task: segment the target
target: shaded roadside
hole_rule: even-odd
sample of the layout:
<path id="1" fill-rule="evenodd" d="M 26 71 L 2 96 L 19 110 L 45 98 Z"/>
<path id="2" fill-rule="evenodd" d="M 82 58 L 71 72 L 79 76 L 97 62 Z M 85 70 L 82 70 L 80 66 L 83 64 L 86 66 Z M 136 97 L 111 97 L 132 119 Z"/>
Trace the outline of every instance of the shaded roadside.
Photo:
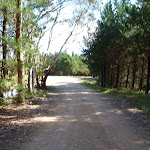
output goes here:
<path id="1" fill-rule="evenodd" d="M 60 94 L 63 99 L 61 103 L 56 108 L 56 114 L 51 117 L 45 118 L 44 122 L 44 126 L 40 128 L 37 132 L 33 134 L 31 140 L 24 143 L 21 148 L 23 150 L 50 150 L 48 149 L 57 150 L 107 150 L 111 149 L 124 150 L 128 149 L 129 150 L 142 150 L 146 150 L 150 149 L 149 137 L 148 139 L 140 134 L 140 129 L 137 128 L 137 126 L 131 126 L 129 122 L 133 122 L 130 116 L 126 113 L 127 109 L 120 107 L 114 103 L 116 101 L 109 97 L 104 94 L 96 92 L 79 84 L 78 79 L 70 77 L 58 77 L 49 77 L 49 83 L 55 86 L 59 90 Z"/>
<path id="2" fill-rule="evenodd" d="M 55 108 L 58 103 L 59 103 L 60 99 L 58 98 L 59 96 L 56 89 L 52 92 L 49 87 L 48 89 L 48 93 L 47 97 L 39 97 L 35 96 L 35 97 L 20 105 L 2 106 L 0 106 L 0 150 L 15 150 L 19 149 L 21 143 L 25 142 L 25 141 L 30 139 L 30 135 L 38 129 L 41 124 L 38 120 L 35 120 L 36 117 L 46 116 L 50 116 L 53 115 L 53 111 L 52 108 Z"/>
<path id="3" fill-rule="evenodd" d="M 122 111 L 128 116 L 129 124 L 135 128 L 138 132 L 140 134 L 144 137 L 150 137 L 150 117 L 149 113 L 150 107 L 149 95 L 147 95 L 140 93 L 127 90 L 104 88 L 100 87 L 97 83 L 95 79 L 88 77 L 84 78 L 80 78 L 80 84 L 96 91 L 101 93 L 105 96 L 107 101 L 109 101 L 117 108 Z"/>

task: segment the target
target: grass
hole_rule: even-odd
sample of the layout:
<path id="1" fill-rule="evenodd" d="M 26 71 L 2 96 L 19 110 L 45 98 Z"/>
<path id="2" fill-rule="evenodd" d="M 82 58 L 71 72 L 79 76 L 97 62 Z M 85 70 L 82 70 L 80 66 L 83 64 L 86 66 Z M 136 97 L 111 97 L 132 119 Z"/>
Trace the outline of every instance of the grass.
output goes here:
<path id="1" fill-rule="evenodd" d="M 141 111 L 150 117 L 150 95 L 147 95 L 141 92 L 137 91 L 133 91 L 125 89 L 106 88 L 104 88 L 100 87 L 97 83 L 97 80 L 90 77 L 86 77 L 86 78 L 81 77 L 80 80 L 81 78 L 81 84 L 97 91 L 97 92 L 106 93 L 114 96 L 118 98 L 126 100 L 133 108 L 141 110 L 143 110 Z"/>
<path id="2" fill-rule="evenodd" d="M 33 92 L 29 92 L 29 90 L 25 88 L 24 89 L 24 102 L 27 101 L 31 101 L 29 100 L 35 97 L 42 97 L 46 98 L 49 92 L 54 92 L 55 88 L 50 86 L 45 87 L 47 88 L 35 88 L 34 90 L 34 94 Z M 0 99 L 0 106 L 4 105 L 6 106 L 10 105 L 9 106 L 13 104 L 16 104 L 17 100 L 17 95 L 13 97 L 1 98 Z"/>

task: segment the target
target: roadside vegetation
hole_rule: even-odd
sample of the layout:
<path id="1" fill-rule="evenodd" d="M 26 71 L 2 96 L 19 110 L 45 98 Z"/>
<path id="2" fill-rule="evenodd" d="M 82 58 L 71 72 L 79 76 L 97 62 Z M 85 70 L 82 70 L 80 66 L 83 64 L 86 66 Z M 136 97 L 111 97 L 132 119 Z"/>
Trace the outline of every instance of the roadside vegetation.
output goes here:
<path id="1" fill-rule="evenodd" d="M 98 80 L 94 78 L 90 77 L 80 77 L 81 79 L 81 84 L 99 92 L 111 95 L 120 99 L 121 100 L 123 99 L 124 100 L 135 109 L 139 109 L 140 110 L 144 113 L 150 117 L 150 95 L 147 95 L 143 92 L 145 91 L 133 91 L 128 89 L 122 88 L 117 89 L 115 88 L 111 88 L 105 87 L 105 88 L 98 85 Z"/>
<path id="2" fill-rule="evenodd" d="M 23 90 L 24 96 L 23 94 L 24 98 L 23 103 L 29 103 L 31 99 L 32 100 L 38 98 L 36 97 L 46 98 L 48 94 L 48 92 L 52 92 L 53 91 L 53 87 L 49 87 L 45 88 L 36 88 L 34 89 L 34 93 L 29 91 L 28 88 L 24 88 L 24 92 Z M 18 105 L 17 98 L 17 93 L 16 89 L 14 94 L 13 91 L 13 90 L 8 91 L 10 92 L 6 92 L 7 96 L 2 99 L 1 97 L 0 102 L 0 106 L 7 106 Z"/>
<path id="3" fill-rule="evenodd" d="M 115 2 L 110 1 L 106 4 L 101 12 L 101 18 L 97 23 L 97 27 L 94 33 L 89 33 L 89 36 L 85 40 L 85 49 L 83 49 L 83 54 L 86 58 L 90 71 L 93 75 L 98 77 L 98 83 L 104 88 L 113 88 L 120 89 L 124 88 L 128 90 L 137 91 L 143 91 L 148 95 L 150 88 L 150 28 L 150 2 L 142 0 L 137 0 L 137 4 L 131 4 L 131 2 L 127 0 L 123 1 L 113 1 Z"/>
<path id="4" fill-rule="evenodd" d="M 40 90 L 46 88 L 46 82 L 48 75 L 65 75 L 84 76 L 92 75 L 97 78 L 97 81 L 94 80 L 90 81 L 90 85 L 101 90 L 103 92 L 119 96 L 120 95 L 125 98 L 131 98 L 132 104 L 136 103 L 137 107 L 147 113 L 150 111 L 149 99 L 150 83 L 150 46 L 149 42 L 150 36 L 150 4 L 148 1 L 138 0 L 136 4 L 131 4 L 131 1 L 127 0 L 123 1 L 108 1 L 101 10 L 97 1 L 85 0 L 81 2 L 80 0 L 76 1 L 72 0 L 68 1 L 62 0 L 51 1 L 47 0 L 35 0 L 31 1 L 15 0 L 10 1 L 6 0 L 1 0 L 0 3 L 0 81 L 0 105 L 16 102 L 17 103 L 22 103 L 40 92 Z M 97 26 L 94 32 L 89 31 L 89 36 L 84 38 L 85 48 L 84 46 L 82 56 L 72 53 L 72 57 L 65 52 L 70 39 L 75 37 L 81 31 L 77 30 L 91 21 L 93 24 L 95 10 L 100 13 L 101 16 L 97 22 Z M 68 35 L 64 40 L 58 52 L 53 54 L 48 51 L 53 40 L 56 38 L 53 34 L 56 27 L 67 23 L 68 29 Z M 40 52 L 40 42 L 42 38 L 48 32 L 48 38 L 47 49 L 43 50 L 43 53 Z M 61 16 L 67 6 L 73 8 L 71 18 L 66 19 Z M 5 98 L 5 93 L 9 92 L 13 94 L 13 90 L 17 91 L 15 97 L 9 98 Z M 97 87 L 94 82 L 98 83 Z M 63 35 L 63 31 L 59 34 Z"/>
<path id="5" fill-rule="evenodd" d="M 110 94 L 127 100 L 133 107 L 141 110 L 145 113 L 150 116 L 150 97 L 149 93 L 150 89 L 150 46 L 149 42 L 150 36 L 149 32 L 150 30 L 150 2 L 142 0 L 137 0 L 136 4 L 131 4 L 131 1 L 108 1 L 101 12 L 100 11 L 101 17 L 97 23 L 97 27 L 94 33 L 89 33 L 89 36 L 85 40 L 85 47 L 83 50 L 83 55 L 84 55 L 90 71 L 96 79 L 88 78 L 83 78 L 83 84 L 91 88 L 101 92 Z"/>
<path id="6" fill-rule="evenodd" d="M 91 21 L 92 16 L 93 12 L 92 11 L 95 7 L 94 1 L 86 0 L 83 1 L 77 0 L 76 1 L 72 0 L 67 1 L 65 0 L 57 0 L 53 1 L 49 0 L 34 0 L 30 1 L 26 0 L 1 0 L 0 3 L 0 105 L 2 105 L 5 99 L 5 94 L 13 89 L 17 90 L 16 101 L 18 103 L 23 103 L 26 98 L 26 95 L 31 95 L 36 93 L 35 87 L 41 88 L 46 87 L 46 81 L 48 76 L 56 63 L 55 69 L 57 73 L 61 71 L 65 74 L 82 74 L 83 72 L 77 70 L 73 59 L 77 59 L 81 62 L 76 65 L 82 65 L 83 70 L 88 67 L 83 66 L 80 58 L 76 58 L 79 56 L 74 56 L 74 58 L 70 58 L 67 54 L 61 54 L 69 47 L 67 43 L 72 43 L 80 32 L 77 28 L 82 28 L 87 22 Z M 57 30 L 57 27 L 63 27 L 59 34 L 59 36 L 63 36 L 65 31 L 68 31 L 62 41 L 57 41 L 61 47 L 56 49 L 57 53 L 50 53 L 50 48 L 51 44 L 58 36 L 54 34 L 54 31 Z M 68 7 L 73 9 L 70 9 L 70 17 L 65 19 L 64 14 Z M 61 59 L 56 65 L 57 60 L 60 56 L 64 58 L 65 57 L 66 61 Z M 45 35 L 47 39 L 44 44 L 41 42 Z M 59 63 L 63 64 L 63 70 L 60 69 L 60 65 Z M 69 67 L 65 65 L 67 65 L 68 61 L 72 61 L 71 63 L 69 62 Z M 47 45 L 43 49 L 41 48 L 43 45 Z M 47 71 L 45 72 L 45 68 Z"/>
<path id="7" fill-rule="evenodd" d="M 87 64 L 85 62 L 84 64 L 85 58 L 83 56 L 76 54 L 72 53 L 72 55 L 71 56 L 65 52 L 64 53 L 63 52 L 57 61 L 55 65 L 50 73 L 50 75 L 64 75 L 81 76 L 86 76 L 90 75 L 90 72 Z M 49 60 L 50 60 L 52 55 L 50 54 L 46 56 L 48 57 L 46 58 L 48 58 L 45 64 L 45 68 L 46 68 L 47 68 L 49 64 Z M 45 73 L 47 70 L 45 69 Z"/>

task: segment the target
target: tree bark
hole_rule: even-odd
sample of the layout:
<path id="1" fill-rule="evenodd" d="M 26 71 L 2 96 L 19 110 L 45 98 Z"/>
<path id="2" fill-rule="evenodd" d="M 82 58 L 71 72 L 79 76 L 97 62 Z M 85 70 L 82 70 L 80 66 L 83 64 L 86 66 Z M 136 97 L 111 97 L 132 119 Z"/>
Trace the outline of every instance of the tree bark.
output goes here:
<path id="1" fill-rule="evenodd" d="M 130 71 L 129 73 L 130 69 L 129 71 L 129 66 L 128 64 L 128 69 L 127 73 L 126 84 L 125 88 L 128 88 L 128 85 L 129 75 Z"/>
<path id="2" fill-rule="evenodd" d="M 28 87 L 29 92 L 30 90 L 30 70 L 28 73 L 28 85 L 27 83 Z"/>
<path id="3" fill-rule="evenodd" d="M 143 56 L 142 65 L 142 70 L 140 79 L 139 88 L 140 92 L 142 89 L 143 84 L 144 76 L 143 78 L 144 74 L 144 58 Z"/>
<path id="4" fill-rule="evenodd" d="M 104 76 L 103 86 L 105 89 L 106 83 L 106 67 L 105 64 L 103 68 L 104 72 L 103 70 Z"/>
<path id="5" fill-rule="evenodd" d="M 110 83 L 109 87 L 111 87 L 112 89 L 113 85 L 113 69 L 111 69 L 111 74 Z"/>
<path id="6" fill-rule="evenodd" d="M 133 64 L 133 69 L 132 82 L 132 87 L 130 88 L 134 89 L 135 85 L 136 72 L 136 57 L 134 57 Z"/>
<path id="7" fill-rule="evenodd" d="M 104 71 L 102 66 L 101 71 L 101 87 L 105 86 L 104 85 L 104 75 L 103 71 Z"/>
<path id="8" fill-rule="evenodd" d="M 32 83 L 31 81 L 32 87 L 32 91 L 34 94 L 34 90 L 35 82 L 34 81 L 35 77 L 34 72 L 34 68 L 32 68 Z"/>
<path id="9" fill-rule="evenodd" d="M 107 69 L 108 67 L 107 74 L 107 86 L 109 86 L 110 82 L 110 67 L 108 65 Z"/>
<path id="10" fill-rule="evenodd" d="M 40 87 L 38 74 L 36 71 L 36 83 L 37 87 Z"/>
<path id="11" fill-rule="evenodd" d="M 22 31 L 21 33 L 22 23 L 22 15 L 21 11 L 22 7 L 22 0 L 17 0 L 17 10 L 18 8 L 16 15 L 16 41 L 17 51 L 16 49 L 17 53 L 17 57 L 18 69 L 17 67 L 18 71 L 18 85 L 19 89 L 18 94 L 18 103 L 22 103 L 23 101 L 22 93 L 21 91 L 23 90 L 21 90 L 23 83 L 23 56 L 21 48 L 22 46 L 21 41 L 20 41 L 22 37 Z"/>
<path id="12" fill-rule="evenodd" d="M 7 10 L 5 6 L 3 9 L 3 22 L 2 37 L 2 42 L 3 56 L 2 61 L 1 76 L 3 81 L 5 79 L 6 71 L 6 62 L 7 48 L 6 37 L 6 33 L 7 27 L 6 29 L 7 25 Z M 3 97 L 3 91 L 1 90 L 1 86 L 0 89 L 0 97 L 4 98 Z"/>
<path id="13" fill-rule="evenodd" d="M 120 75 L 120 82 L 119 87 L 122 87 L 122 77 L 123 79 L 122 75 L 123 76 L 121 72 Z"/>
<path id="14" fill-rule="evenodd" d="M 146 89 L 145 93 L 148 94 L 149 90 L 150 78 L 150 49 L 149 52 L 148 59 L 148 63 L 147 76 L 147 82 Z"/>
<path id="15" fill-rule="evenodd" d="M 45 87 L 46 87 L 46 81 L 49 74 L 53 67 L 54 66 L 50 65 L 48 70 L 42 81 L 42 86 Z"/>
<path id="16" fill-rule="evenodd" d="M 119 79 L 120 71 L 120 65 L 118 61 L 117 66 L 117 70 L 116 81 L 115 88 L 118 88 Z"/>
<path id="17" fill-rule="evenodd" d="M 99 70 L 98 79 L 98 85 L 100 85 L 101 76 L 101 72 Z"/>
<path id="18" fill-rule="evenodd" d="M 45 75 L 42 81 L 41 85 L 44 87 L 46 87 L 46 81 L 49 74 L 53 67 L 57 61 L 59 57 L 61 54 L 61 49 L 60 51 L 57 55 L 53 57 L 50 65 L 49 66 L 48 70 Z"/>
<path id="19" fill-rule="evenodd" d="M 6 60 L 7 50 L 6 35 L 6 31 L 7 27 L 6 29 L 7 25 L 7 11 L 6 7 L 4 7 L 3 12 L 3 17 L 4 15 L 3 20 L 3 24 L 2 39 L 2 43 L 3 53 L 2 68 L 2 79 L 5 79 L 6 71 Z"/>
<path id="20" fill-rule="evenodd" d="M 41 80 L 43 81 L 44 79 L 44 69 L 46 57 L 46 54 L 45 54 L 43 59 L 42 70 Z"/>

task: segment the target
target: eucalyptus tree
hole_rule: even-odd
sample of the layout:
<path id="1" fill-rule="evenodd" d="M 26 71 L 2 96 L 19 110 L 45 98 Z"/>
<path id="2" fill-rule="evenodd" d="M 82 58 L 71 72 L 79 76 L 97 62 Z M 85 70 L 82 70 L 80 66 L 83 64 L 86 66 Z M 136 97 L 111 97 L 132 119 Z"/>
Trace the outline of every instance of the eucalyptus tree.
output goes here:
<path id="1" fill-rule="evenodd" d="M 17 0 L 16 3 L 16 38 L 15 36 L 16 40 L 16 47 L 17 59 L 18 67 L 17 65 L 18 73 L 18 103 L 24 102 L 23 101 L 22 91 L 23 81 L 23 59 L 22 44 L 22 0 Z"/>
<path id="2" fill-rule="evenodd" d="M 7 0 L 3 0 L 1 1 L 0 2 L 0 17 L 1 15 L 0 24 L 0 33 L 1 31 L 0 35 L 1 39 L 0 37 L 0 49 L 2 50 L 2 54 L 1 71 L 1 83 L 0 88 L 1 86 L 1 92 L 5 92 L 4 91 L 4 86 L 7 83 L 5 83 L 7 79 L 6 77 L 7 71 L 8 73 L 7 58 L 7 54 L 10 49 L 9 50 L 10 45 L 9 47 L 9 41 L 11 34 L 12 36 L 10 29 L 9 29 L 11 25 L 11 21 L 10 21 L 12 16 L 14 15 L 12 14 L 11 13 L 12 9 L 11 6 L 13 6 L 9 3 L 12 1 Z M 1 93 L 1 97 L 3 97 L 3 94 Z"/>
<path id="3" fill-rule="evenodd" d="M 2 59 L 1 74 L 1 78 L 0 80 L 3 80 L 5 78 L 6 70 L 6 55 L 7 51 L 6 38 L 6 32 L 7 18 L 7 11 L 6 2 L 2 1 L 1 4 L 1 9 L 0 7 L 1 11 L 1 14 L 3 19 L 2 22 L 2 28 L 1 32 L 2 36 L 2 52 L 3 56 Z M 0 92 L 1 90 L 0 95 L 0 97 L 3 97 L 2 88 L 0 84 Z M 2 81 L 1 82 L 2 84 Z"/>
<path id="4" fill-rule="evenodd" d="M 1 73 L 2 79 L 4 79 L 6 74 L 6 67 L 5 69 L 6 65 L 6 57 L 7 51 L 6 36 L 6 32 L 7 28 L 6 30 L 7 24 L 7 19 L 8 21 L 7 14 L 7 5 L 6 1 L 2 1 L 1 6 L 3 7 L 1 9 L 3 17 L 3 19 L 2 23 L 3 21 L 2 26 L 2 46 L 3 52 L 2 65 L 2 69 Z"/>
<path id="5" fill-rule="evenodd" d="M 18 103 L 21 103 L 23 100 L 23 89 L 25 85 L 24 78 L 23 80 L 24 74 L 24 66 L 26 71 L 27 69 L 28 74 L 31 74 L 31 69 L 36 68 L 36 72 L 41 72 L 38 69 L 41 64 L 38 60 L 40 60 L 39 49 L 39 42 L 46 32 L 49 32 L 49 39 L 46 52 L 45 51 L 44 58 L 50 45 L 53 37 L 53 30 L 55 26 L 59 23 L 60 24 L 66 23 L 71 30 L 70 31 L 67 38 L 64 41 L 58 53 L 52 57 L 50 63 L 48 67 L 48 72 L 50 72 L 56 62 L 76 29 L 79 24 L 85 24 L 90 20 L 88 20 L 91 15 L 94 1 L 84 0 L 86 1 L 80 1 L 68 0 L 70 1 L 62 0 L 38 0 L 40 1 L 35 0 L 31 1 L 25 0 L 2 0 L 0 2 L 1 28 L 0 26 L 1 34 L 1 46 L 3 50 L 3 54 L 2 69 L 1 73 L 3 79 L 6 74 L 6 60 L 9 56 L 6 54 L 7 50 L 11 51 L 11 57 L 13 54 L 14 59 L 11 59 L 14 64 L 16 70 L 17 67 L 18 93 Z M 70 5 L 74 9 L 73 14 L 71 18 L 62 18 L 61 14 L 63 9 Z M 45 85 L 48 74 L 44 76 L 42 74 L 42 85 L 46 86 Z M 42 71 L 45 63 L 45 57 L 43 63 L 42 67 Z"/>
<path id="6" fill-rule="evenodd" d="M 66 37 L 66 38 L 62 44 L 62 45 L 59 50 L 59 52 L 55 55 L 54 55 L 50 64 L 48 68 L 48 70 L 44 77 L 42 77 L 42 86 L 46 86 L 46 82 L 48 75 L 52 69 L 54 65 L 57 61 L 59 57 L 63 51 L 66 47 L 67 44 L 73 35 L 76 30 L 78 26 L 79 25 L 87 23 L 91 17 L 91 16 L 93 5 L 94 2 L 92 1 L 87 0 L 83 1 L 75 1 L 72 0 L 68 1 L 59 1 L 59 3 L 61 2 L 65 2 L 65 5 L 62 5 L 61 8 L 64 8 L 69 5 L 71 8 L 72 6 L 72 17 L 68 19 L 69 18 L 62 18 L 61 13 L 63 12 L 59 9 L 58 9 L 56 14 L 54 18 L 55 18 L 51 28 L 50 33 L 48 45 L 47 51 L 49 48 L 49 46 L 51 43 L 53 36 L 52 31 L 53 33 L 53 29 L 55 26 L 55 24 L 59 23 L 63 24 L 62 23 L 68 24 L 68 30 L 70 30 L 69 34 L 68 32 L 68 37 Z"/>
<path id="7" fill-rule="evenodd" d="M 49 1 L 31 1 L 33 2 L 18 0 L 2 0 L 1 2 L 0 11 L 2 15 L 2 23 L 1 27 L 2 35 L 2 42 L 3 54 L 2 69 L 1 73 L 2 75 L 2 79 L 4 79 L 6 72 L 6 58 L 7 46 L 12 52 L 11 56 L 13 54 L 17 55 L 16 56 L 17 62 L 18 84 L 18 101 L 19 103 L 23 101 L 23 93 L 22 91 L 25 83 L 24 83 L 23 79 L 24 75 L 23 76 L 24 68 L 23 70 L 24 64 L 24 59 L 26 59 L 25 62 L 25 67 L 32 68 L 34 62 L 34 58 L 37 52 L 36 50 L 36 46 L 34 44 L 35 39 L 39 34 L 41 30 L 41 27 L 39 27 L 38 22 L 45 17 L 48 13 L 43 14 L 44 10 L 50 5 L 51 5 Z M 35 15 L 35 10 L 39 9 L 41 13 L 37 15 Z M 8 28 L 7 30 L 10 32 L 6 32 L 6 28 L 7 26 Z M 28 65 L 27 64 L 27 59 L 29 60 Z"/>

